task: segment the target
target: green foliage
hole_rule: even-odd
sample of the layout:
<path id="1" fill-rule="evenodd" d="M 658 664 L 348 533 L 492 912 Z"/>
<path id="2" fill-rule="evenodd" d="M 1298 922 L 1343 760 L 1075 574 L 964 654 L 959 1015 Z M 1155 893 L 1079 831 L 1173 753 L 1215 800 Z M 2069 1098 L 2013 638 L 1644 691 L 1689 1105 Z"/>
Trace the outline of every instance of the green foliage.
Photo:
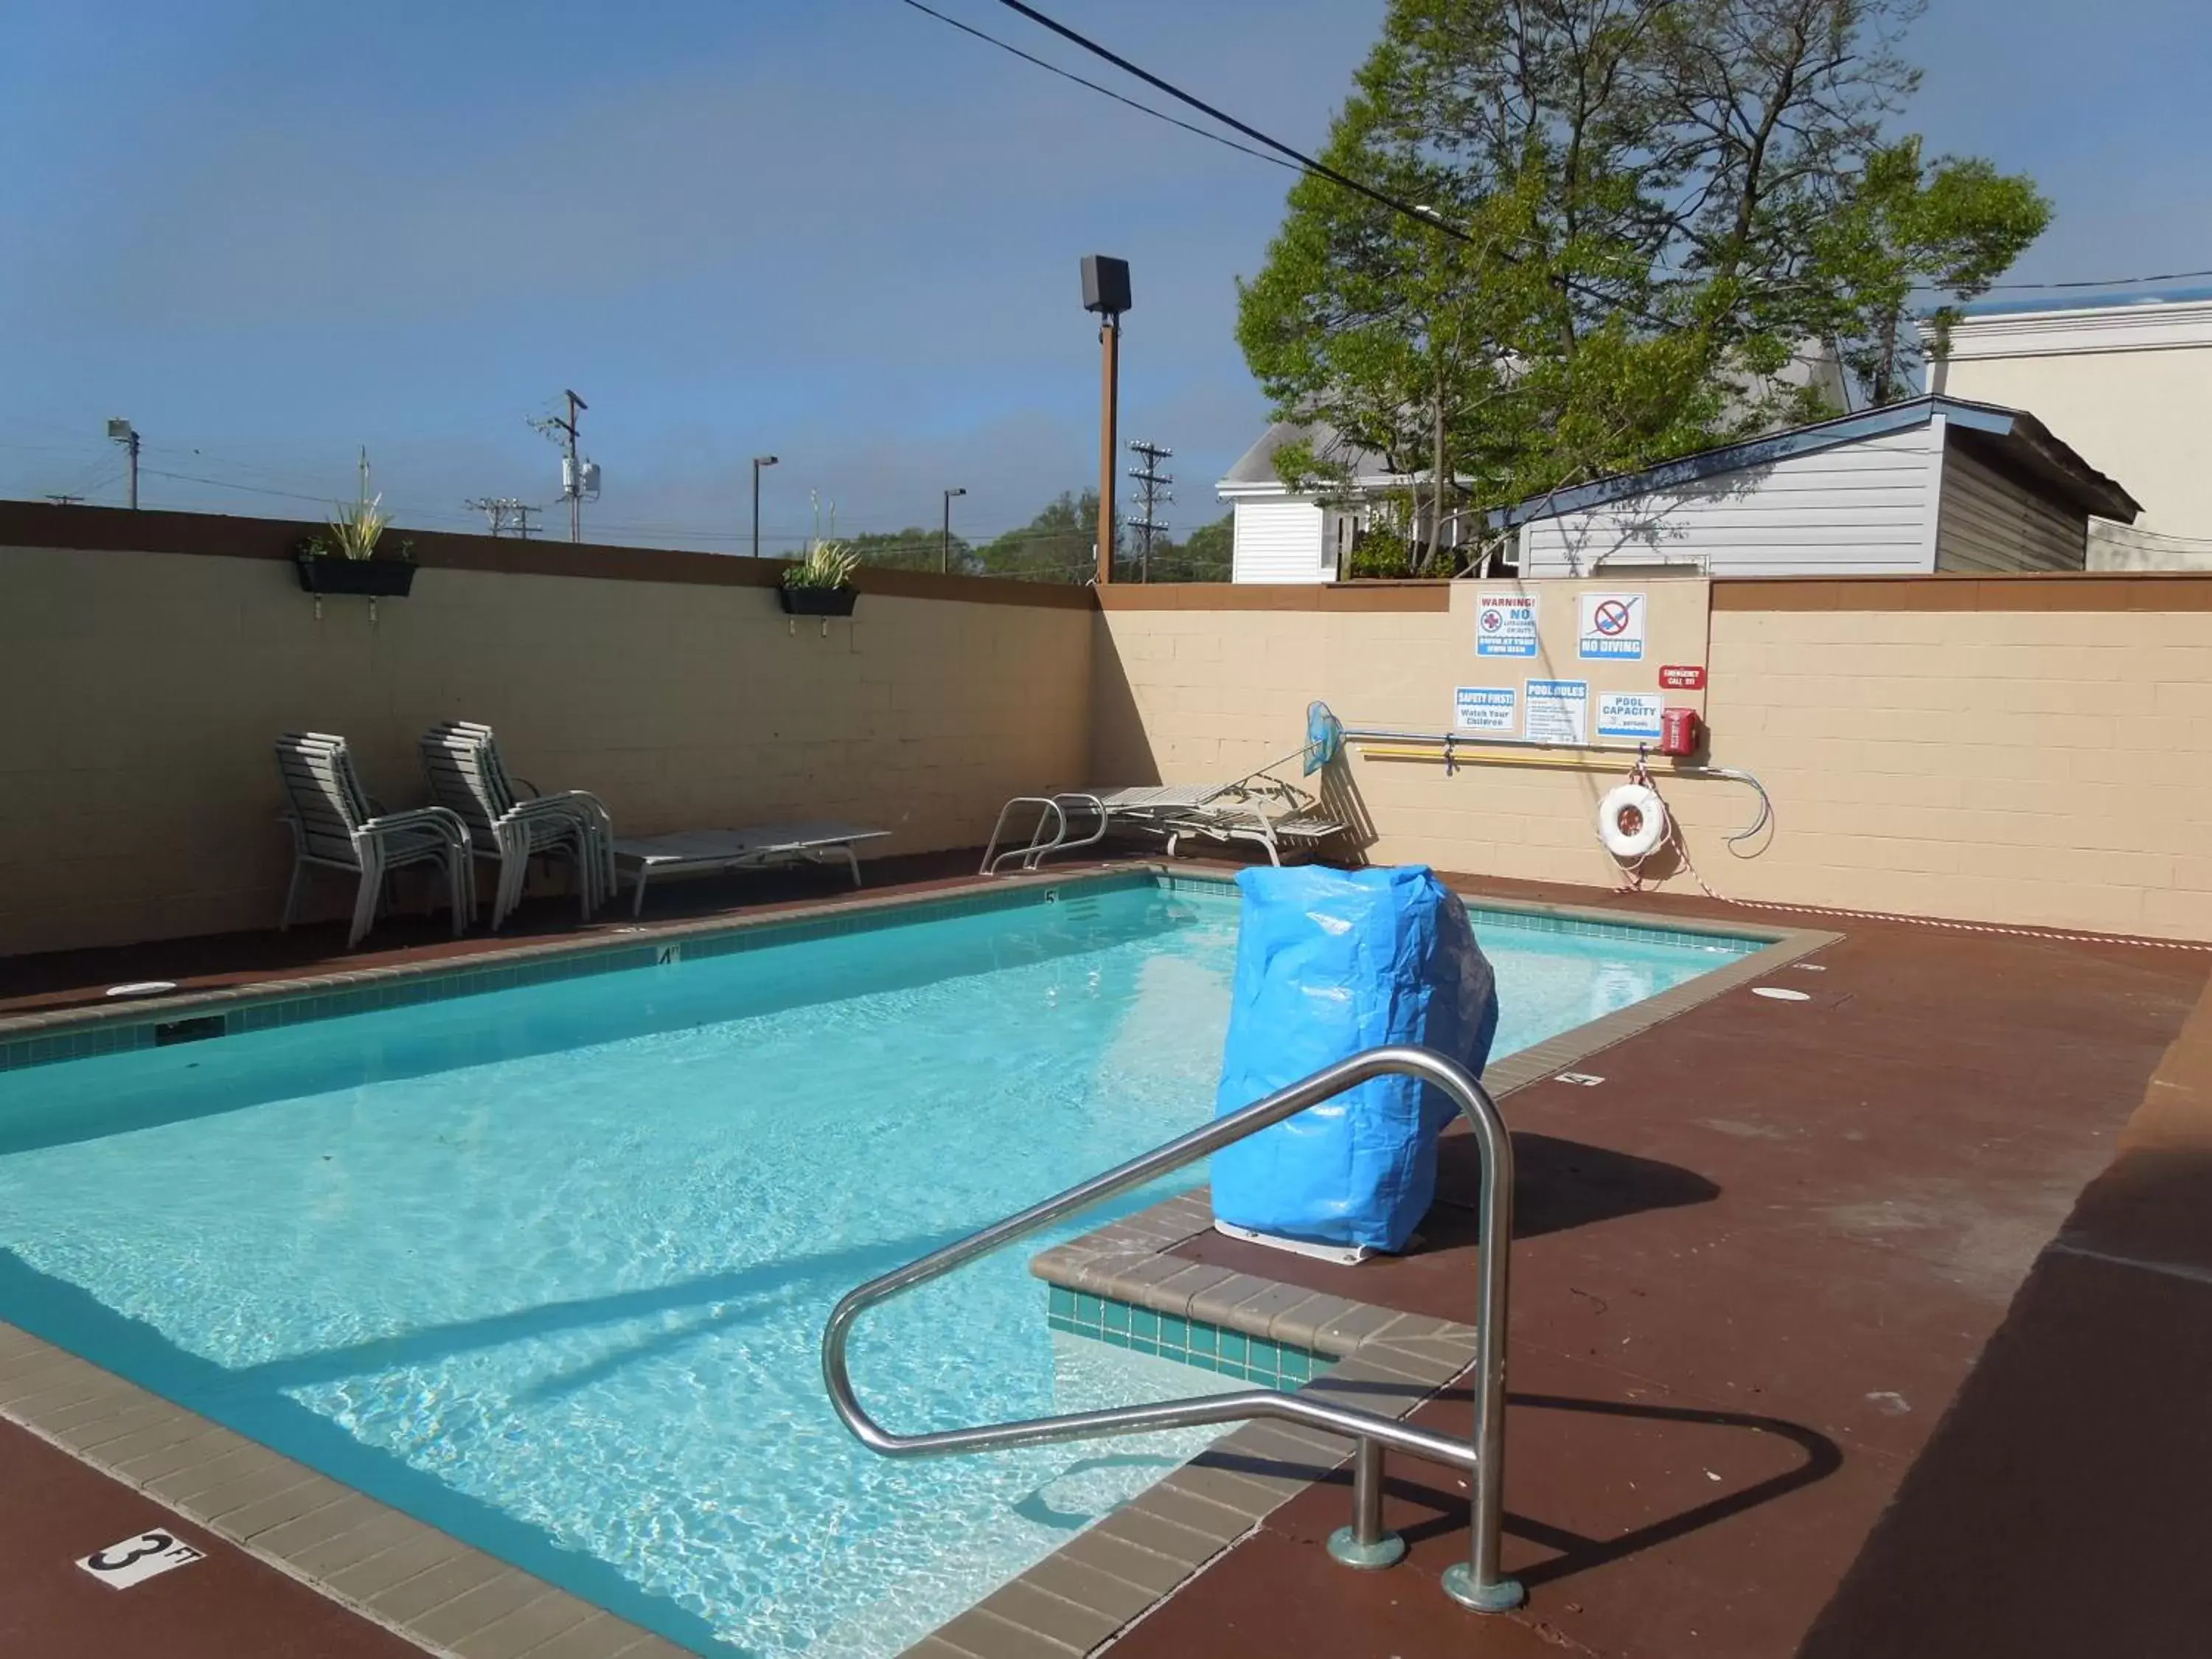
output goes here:
<path id="1" fill-rule="evenodd" d="M 1854 350 L 1903 305 L 1892 279 L 1989 281 L 2041 226 L 2032 187 L 1975 162 L 1940 162 L 1934 177 L 1881 144 L 1881 125 L 1917 83 L 1894 46 L 1917 0 L 1391 0 L 1383 30 L 1334 125 L 1323 156 L 1336 169 L 1426 210 L 1456 237 L 1318 178 L 1300 179 L 1261 274 L 1239 287 L 1238 342 L 1280 418 L 1324 424 L 1413 483 L 1420 568 L 1431 567 L 1444 514 L 1495 507 L 1825 412 L 1816 394 L 1776 379 L 1808 343 L 1846 335 Z M 1293 446 L 1277 459 L 1285 483 L 1325 494 L 1345 476 L 1332 457 Z"/>
<path id="2" fill-rule="evenodd" d="M 867 533 L 851 537 L 847 544 L 863 564 L 880 568 L 935 572 L 943 569 L 957 574 L 981 574 L 982 568 L 968 542 L 956 534 L 951 538 L 949 562 L 943 530 L 914 526 L 896 532 Z"/>
<path id="3" fill-rule="evenodd" d="M 811 542 L 802 560 L 786 568 L 782 574 L 782 586 L 793 589 L 838 589 L 849 586 L 860 560 L 848 544 L 817 538 Z"/>
<path id="4" fill-rule="evenodd" d="M 1914 293 L 1935 289 L 1956 303 L 1984 293 L 2050 222 L 2051 205 L 2025 175 L 2002 175 L 1985 160 L 1944 158 L 1923 163 L 1919 137 L 1911 135 L 1869 156 L 1853 202 L 1823 227 L 1816 242 L 1820 264 L 1835 275 L 1838 315 L 1831 333 L 1842 342 L 1843 362 L 1876 405 L 1911 395 L 1911 375 L 1924 355 L 1909 314 Z M 1956 304 L 1947 303 L 1932 313 L 1936 356 L 1946 350 Z"/>
<path id="5" fill-rule="evenodd" d="M 1156 539 L 1150 564 L 1149 580 L 1155 583 L 1192 582 L 1224 582 L 1231 580 L 1233 558 L 1233 513 L 1193 530 L 1186 539 L 1179 543 L 1170 538 Z M 1117 576 L 1139 574 L 1133 568 L 1126 573 L 1117 567 Z M 1134 562 L 1125 557 L 1120 564 L 1133 565 Z"/>
<path id="6" fill-rule="evenodd" d="M 1064 493 L 1045 507 L 1026 526 L 1007 532 L 975 549 L 982 574 L 1026 580 L 1085 584 L 1096 575 L 1098 499 L 1095 491 Z"/>
<path id="7" fill-rule="evenodd" d="M 389 524 L 389 516 L 380 508 L 380 495 L 337 507 L 325 532 L 313 533 L 301 542 L 300 555 L 309 558 L 331 556 L 354 561 L 373 558 L 381 535 Z M 405 558 L 408 549 L 404 544 L 398 556 Z"/>

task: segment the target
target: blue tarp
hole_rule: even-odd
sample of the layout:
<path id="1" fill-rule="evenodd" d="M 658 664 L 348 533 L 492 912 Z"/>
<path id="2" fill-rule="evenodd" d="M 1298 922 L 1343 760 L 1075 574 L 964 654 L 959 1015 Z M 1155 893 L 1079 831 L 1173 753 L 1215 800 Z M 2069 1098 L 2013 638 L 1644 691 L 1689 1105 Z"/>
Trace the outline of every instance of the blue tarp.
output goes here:
<path id="1" fill-rule="evenodd" d="M 1243 908 L 1217 1115 L 1226 1115 L 1337 1061 L 1377 1045 L 1401 1043 L 1433 1048 L 1480 1075 L 1496 1032 L 1498 1011 L 1492 970 L 1478 947 L 1463 905 L 1425 866 L 1344 871 L 1310 867 L 1248 869 L 1238 875 Z M 1437 1139 L 1457 1110 L 1439 1091 L 1408 1078 L 1377 1079 L 1216 1153 L 1210 1166 L 1215 1215 L 1229 1224 L 1300 1241 L 1395 1251 L 1403 1249 L 1434 1197 Z"/>

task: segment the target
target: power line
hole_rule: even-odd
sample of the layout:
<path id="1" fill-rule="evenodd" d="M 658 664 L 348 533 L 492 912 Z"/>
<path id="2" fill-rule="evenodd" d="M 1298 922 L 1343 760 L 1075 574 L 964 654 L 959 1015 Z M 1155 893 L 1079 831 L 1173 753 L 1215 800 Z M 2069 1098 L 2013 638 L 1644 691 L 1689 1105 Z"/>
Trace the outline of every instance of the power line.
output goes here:
<path id="1" fill-rule="evenodd" d="M 1019 0 L 999 0 L 1000 3 L 1160 91 L 1195 109 L 1285 157 L 1306 173 L 1328 180 L 1463 243 L 1472 246 L 1477 240 L 1440 217 L 1368 185 L 1243 122 L 1157 76 Z M 1496 256 L 1510 264 L 1521 263 L 1516 256 L 1500 248 Z"/>
<path id="2" fill-rule="evenodd" d="M 1075 74 L 972 26 L 936 10 L 918 0 L 902 0 L 902 3 L 961 32 L 984 41 L 1015 57 L 1153 118 L 1263 161 L 1295 170 L 1297 163 L 1280 159 L 1186 121 Z"/>
<path id="3" fill-rule="evenodd" d="M 1990 289 L 2011 290 L 2057 290 L 2111 288 L 2212 277 L 2212 269 L 2097 280 L 2033 283 L 2023 282 L 1991 283 Z"/>

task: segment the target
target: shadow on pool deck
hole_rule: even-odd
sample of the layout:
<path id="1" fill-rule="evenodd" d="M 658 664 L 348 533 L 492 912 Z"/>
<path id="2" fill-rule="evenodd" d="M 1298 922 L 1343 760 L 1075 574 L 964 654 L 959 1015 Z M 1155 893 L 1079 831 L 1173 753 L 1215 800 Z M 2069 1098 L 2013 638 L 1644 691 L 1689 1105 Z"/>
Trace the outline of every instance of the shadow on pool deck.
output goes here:
<path id="1" fill-rule="evenodd" d="M 1579 1063 L 1601 1087 L 1537 1082 L 1504 1101 L 1520 1155 L 1507 1416 L 1505 1563 L 1533 1592 L 1522 1612 L 1484 1620 L 1452 1605 L 1436 1577 L 1467 1549 L 1465 1486 L 1449 1473 L 1394 1457 L 1385 1515 L 1412 1545 L 1399 1567 L 1366 1575 L 1334 1567 L 1319 1547 L 1349 1509 L 1340 1482 L 1307 1490 L 1120 1639 L 1115 1659 L 1192 1659 L 1232 1650 L 1495 1659 L 1567 1654 L 1740 1659 L 1946 1659 L 1985 1652 L 2071 1659 L 2087 1654 L 2202 1655 L 2211 1624 L 2212 1356 L 2212 1013 L 2173 1041 L 2206 986 L 2206 954 L 1829 919 L 1846 937 L 1780 978 L 1811 1000 L 1777 1004 L 1736 990 Z M 1177 1254 L 1419 1314 L 1471 1319 L 1475 1276 L 1471 1231 L 1445 1217 L 1473 1200 L 1471 1147 L 1452 1145 L 1425 1249 L 1347 1269 L 1201 1233 Z M 1413 1420 L 1456 1436 L 1471 1426 L 1463 1393 L 1425 1404 Z M 1589 902 L 1592 894 L 1470 880 L 1469 890 Z M 1654 914 L 1714 914 L 1693 901 L 1607 899 Z M 2193 1066 L 2187 1110 L 2173 1079 Z"/>

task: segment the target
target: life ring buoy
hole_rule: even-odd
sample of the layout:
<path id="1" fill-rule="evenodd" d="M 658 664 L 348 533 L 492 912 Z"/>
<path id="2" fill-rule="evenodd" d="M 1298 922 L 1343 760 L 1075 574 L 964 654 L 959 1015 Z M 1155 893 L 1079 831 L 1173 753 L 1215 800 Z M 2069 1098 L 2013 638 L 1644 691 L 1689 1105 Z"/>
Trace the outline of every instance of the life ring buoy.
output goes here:
<path id="1" fill-rule="evenodd" d="M 1643 859 L 1656 849 L 1667 837 L 1668 826 L 1665 804 L 1654 788 L 1641 783 L 1626 783 L 1610 791 L 1600 804 L 1597 830 L 1607 850 L 1618 859 L 1631 861 Z"/>

